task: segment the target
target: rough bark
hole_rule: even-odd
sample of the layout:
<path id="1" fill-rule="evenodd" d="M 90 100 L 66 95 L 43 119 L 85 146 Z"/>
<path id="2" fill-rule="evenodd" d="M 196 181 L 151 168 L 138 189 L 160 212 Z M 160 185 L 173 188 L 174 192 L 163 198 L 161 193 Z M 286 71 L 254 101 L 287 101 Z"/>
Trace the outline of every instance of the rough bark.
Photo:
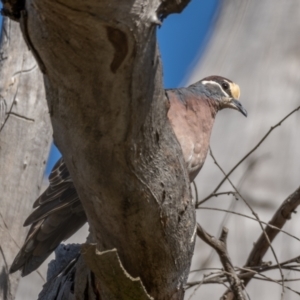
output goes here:
<path id="1" fill-rule="evenodd" d="M 164 17 L 170 13 L 181 10 L 188 1 L 149 1 L 144 0 L 120 1 L 40 1 L 26 1 L 27 16 L 22 14 L 21 23 L 25 37 L 43 72 L 55 141 L 63 155 L 87 214 L 91 230 L 92 240 L 96 242 L 101 255 L 110 254 L 109 250 L 116 249 L 120 262 L 130 277 L 140 278 L 148 294 L 157 299 L 183 299 L 183 287 L 187 278 L 195 240 L 195 216 L 189 188 L 189 183 L 180 148 L 166 118 L 168 108 L 162 85 L 161 64 L 156 42 L 157 14 Z M 77 272 L 75 282 L 83 283 L 89 278 L 96 296 L 102 299 L 113 299 L 114 285 L 123 286 L 118 282 L 108 282 L 91 276 L 80 259 L 81 264 L 76 269 L 82 268 L 81 272 Z M 75 289 L 79 299 L 87 290 Z"/>
<path id="2" fill-rule="evenodd" d="M 8 269 L 22 242 L 26 233 L 22 226 L 25 216 L 31 211 L 33 201 L 40 192 L 46 161 L 52 136 L 50 121 L 45 95 L 42 77 L 37 65 L 28 48 L 24 43 L 18 23 L 5 18 L 2 30 L 0 50 L 0 167 L 0 198 L 1 202 L 0 219 L 0 238 L 1 242 L 0 249 L 0 299 L 14 299 L 18 281 L 19 274 L 8 275 Z"/>

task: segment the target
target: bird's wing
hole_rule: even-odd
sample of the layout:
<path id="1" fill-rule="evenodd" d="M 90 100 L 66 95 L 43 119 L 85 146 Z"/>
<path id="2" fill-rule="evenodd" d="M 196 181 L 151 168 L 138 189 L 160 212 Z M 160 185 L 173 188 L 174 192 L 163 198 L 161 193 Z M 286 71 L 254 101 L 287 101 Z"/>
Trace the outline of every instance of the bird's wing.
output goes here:
<path id="1" fill-rule="evenodd" d="M 78 229 L 84 225 L 87 220 L 86 216 L 71 178 L 68 170 L 62 157 L 54 167 L 49 177 L 50 184 L 43 194 L 35 201 L 33 206 L 35 209 L 25 221 L 24 226 L 31 225 L 29 232 L 23 245 L 15 259 L 10 269 L 11 273 L 16 271 L 22 268 L 22 277 L 30 273 L 40 266 L 43 262 L 62 241 L 68 238 L 75 233 Z"/>
<path id="2" fill-rule="evenodd" d="M 33 205 L 33 209 L 47 202 L 51 202 L 53 199 L 57 199 L 61 193 L 68 189 L 68 184 L 74 185 L 70 175 L 63 158 L 61 157 L 56 163 L 53 168 L 49 176 L 49 186 L 41 196 L 37 199 L 36 200 Z"/>

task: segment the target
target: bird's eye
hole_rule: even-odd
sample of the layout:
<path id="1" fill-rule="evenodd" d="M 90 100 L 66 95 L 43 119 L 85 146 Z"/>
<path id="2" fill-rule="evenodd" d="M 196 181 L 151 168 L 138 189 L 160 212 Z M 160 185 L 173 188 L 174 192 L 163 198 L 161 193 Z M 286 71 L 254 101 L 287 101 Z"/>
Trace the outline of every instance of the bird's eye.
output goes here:
<path id="1" fill-rule="evenodd" d="M 229 88 L 229 84 L 225 82 L 223 83 L 222 84 L 222 88 L 226 90 L 227 89 Z"/>

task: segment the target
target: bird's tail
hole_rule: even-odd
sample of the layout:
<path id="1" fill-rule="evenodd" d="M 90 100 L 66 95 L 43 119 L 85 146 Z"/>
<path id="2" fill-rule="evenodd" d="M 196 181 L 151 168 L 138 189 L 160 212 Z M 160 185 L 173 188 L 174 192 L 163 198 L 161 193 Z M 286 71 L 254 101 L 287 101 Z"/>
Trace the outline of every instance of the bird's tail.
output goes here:
<path id="1" fill-rule="evenodd" d="M 84 225 L 87 219 L 75 188 L 62 158 L 60 159 L 54 167 L 49 177 L 50 185 L 42 195 L 35 201 L 34 206 L 36 208 L 25 221 L 24 226 L 31 225 L 29 232 L 24 243 L 12 264 L 10 268 L 10 274 L 18 270 L 22 270 L 22 276 L 25 276 L 39 267 L 44 261 L 56 248 L 62 241 L 68 238 Z"/>

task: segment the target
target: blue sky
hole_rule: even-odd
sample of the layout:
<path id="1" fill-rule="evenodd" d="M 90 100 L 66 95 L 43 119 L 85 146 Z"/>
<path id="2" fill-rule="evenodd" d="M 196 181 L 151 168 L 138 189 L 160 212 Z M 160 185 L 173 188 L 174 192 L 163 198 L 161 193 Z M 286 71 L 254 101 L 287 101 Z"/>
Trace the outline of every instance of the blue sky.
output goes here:
<path id="1" fill-rule="evenodd" d="M 219 4 L 219 0 L 192 0 L 185 10 L 180 14 L 174 14 L 165 19 L 160 29 L 158 29 L 158 37 L 163 64 L 164 72 L 164 84 L 165 88 L 178 87 L 187 79 L 189 72 L 193 69 L 193 65 L 200 56 L 205 46 L 214 14 Z M 46 169 L 46 174 L 48 175 L 56 161 L 60 156 L 60 152 L 52 145 Z"/>
<path id="2" fill-rule="evenodd" d="M 184 83 L 184 79 L 188 77 L 188 73 L 193 69 L 193 64 L 200 56 L 204 48 L 209 35 L 209 31 L 212 21 L 220 0 L 192 0 L 185 10 L 180 14 L 174 14 L 169 16 L 164 22 L 162 26 L 158 31 L 158 37 L 164 69 L 164 84 L 166 88 L 177 87 Z"/>

